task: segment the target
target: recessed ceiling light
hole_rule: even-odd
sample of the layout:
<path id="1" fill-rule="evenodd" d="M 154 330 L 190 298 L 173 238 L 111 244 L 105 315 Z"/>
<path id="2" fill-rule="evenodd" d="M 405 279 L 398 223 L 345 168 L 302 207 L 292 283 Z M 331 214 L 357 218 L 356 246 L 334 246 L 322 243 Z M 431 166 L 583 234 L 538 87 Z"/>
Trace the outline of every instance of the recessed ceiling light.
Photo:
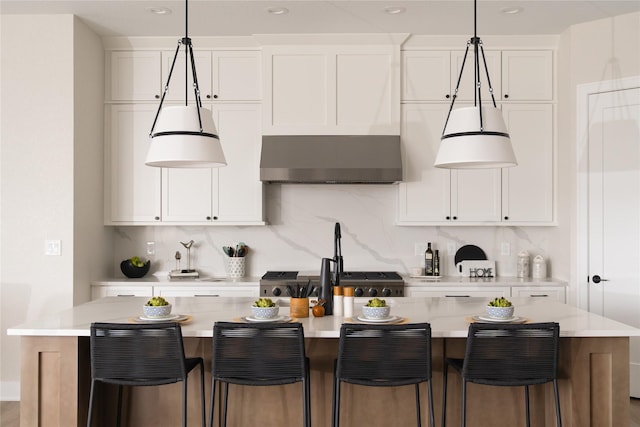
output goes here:
<path id="1" fill-rule="evenodd" d="M 524 9 L 521 7 L 506 7 L 501 10 L 502 13 L 507 14 L 516 14 L 521 13 Z"/>
<path id="2" fill-rule="evenodd" d="M 158 15 L 164 15 L 171 14 L 172 12 L 172 10 L 166 7 L 151 7 L 147 8 L 147 10 L 152 13 Z"/>
<path id="3" fill-rule="evenodd" d="M 290 10 L 284 7 L 271 7 L 267 9 L 267 11 L 268 13 L 274 15 L 281 15 L 288 14 Z"/>
<path id="4" fill-rule="evenodd" d="M 407 8 L 395 6 L 388 6 L 384 8 L 384 12 L 391 15 L 400 14 L 405 12 Z"/>

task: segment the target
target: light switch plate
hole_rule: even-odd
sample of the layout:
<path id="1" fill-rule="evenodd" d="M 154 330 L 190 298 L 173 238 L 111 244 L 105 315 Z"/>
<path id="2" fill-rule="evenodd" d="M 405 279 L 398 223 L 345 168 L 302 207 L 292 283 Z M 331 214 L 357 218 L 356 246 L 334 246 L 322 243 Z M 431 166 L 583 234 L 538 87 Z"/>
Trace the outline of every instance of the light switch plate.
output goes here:
<path id="1" fill-rule="evenodd" d="M 61 241 L 59 240 L 46 240 L 45 243 L 45 255 L 52 256 L 60 256 L 61 254 Z"/>

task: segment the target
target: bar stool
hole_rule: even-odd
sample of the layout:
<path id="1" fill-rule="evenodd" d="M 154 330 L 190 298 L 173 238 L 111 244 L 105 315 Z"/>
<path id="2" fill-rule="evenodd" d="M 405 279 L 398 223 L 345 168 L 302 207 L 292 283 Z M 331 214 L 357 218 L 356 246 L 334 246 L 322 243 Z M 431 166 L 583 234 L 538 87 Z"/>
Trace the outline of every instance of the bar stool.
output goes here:
<path id="1" fill-rule="evenodd" d="M 338 427 L 340 419 L 340 382 L 377 387 L 401 386 L 415 384 L 415 390 L 417 417 L 417 426 L 421 426 L 419 383 L 427 382 L 430 426 L 435 426 L 434 418 L 432 385 L 431 326 L 427 323 L 392 325 L 381 325 L 347 324 L 341 325 L 338 357 L 335 364 L 333 398 L 333 426 Z"/>
<path id="2" fill-rule="evenodd" d="M 187 376 L 196 366 L 200 366 L 201 382 L 202 427 L 205 426 L 204 365 L 202 357 L 185 358 L 180 324 L 173 322 L 162 323 L 141 324 L 93 323 L 91 327 L 90 346 L 92 375 L 87 427 L 91 427 L 95 386 L 97 381 L 118 385 L 117 426 L 121 424 L 122 391 L 124 386 L 154 386 L 182 382 L 182 425 L 187 427 Z"/>
<path id="3" fill-rule="evenodd" d="M 530 427 L 529 398 L 529 386 L 552 382 L 554 390 L 557 426 L 562 427 L 557 378 L 559 339 L 559 324 L 552 322 L 547 323 L 515 324 L 494 324 L 472 323 L 469 328 L 464 359 L 446 358 L 444 363 L 443 386 L 442 427 L 446 426 L 447 375 L 449 365 L 462 375 L 462 427 L 466 426 L 466 390 L 467 382 L 497 386 L 525 386 L 526 425 Z"/>
<path id="4" fill-rule="evenodd" d="M 208 426 L 213 427 L 215 407 L 215 389 L 218 382 L 224 385 L 221 426 L 226 427 L 227 417 L 228 387 L 232 384 L 250 386 L 264 386 L 281 385 L 302 382 L 303 394 L 302 403 L 303 421 L 302 425 L 309 427 L 311 423 L 310 404 L 310 382 L 309 361 L 305 353 L 303 326 L 299 323 L 251 323 L 215 322 L 213 331 L 212 376 L 211 407 Z"/>

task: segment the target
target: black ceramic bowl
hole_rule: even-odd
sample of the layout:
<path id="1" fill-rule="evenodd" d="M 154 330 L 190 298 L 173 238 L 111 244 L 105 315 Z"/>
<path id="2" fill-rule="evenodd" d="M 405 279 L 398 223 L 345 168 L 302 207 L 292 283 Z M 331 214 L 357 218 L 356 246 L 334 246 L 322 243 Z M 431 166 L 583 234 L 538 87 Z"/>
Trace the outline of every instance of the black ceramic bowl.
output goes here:
<path id="1" fill-rule="evenodd" d="M 150 262 L 148 259 L 142 267 L 137 267 L 132 264 L 130 259 L 126 259 L 120 263 L 120 268 L 122 272 L 126 277 L 131 278 L 141 278 L 145 276 L 148 272 L 150 268 Z"/>

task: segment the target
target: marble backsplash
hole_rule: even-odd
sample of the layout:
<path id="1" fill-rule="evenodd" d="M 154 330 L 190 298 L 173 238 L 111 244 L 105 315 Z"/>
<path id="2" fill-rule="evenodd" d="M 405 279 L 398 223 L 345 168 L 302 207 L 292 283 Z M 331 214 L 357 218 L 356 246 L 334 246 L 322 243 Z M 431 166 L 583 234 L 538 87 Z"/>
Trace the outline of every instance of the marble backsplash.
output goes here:
<path id="1" fill-rule="evenodd" d="M 495 261 L 497 274 L 501 276 L 516 276 L 517 253 L 526 249 L 531 256 L 542 255 L 547 261 L 548 275 L 554 275 L 553 262 L 549 261 L 550 237 L 554 227 L 437 226 L 413 227 L 395 225 L 397 189 L 396 185 L 314 185 L 274 184 L 265 186 L 265 207 L 267 226 L 114 226 L 113 277 L 123 277 L 119 269 L 119 261 L 135 255 L 150 258 L 152 262 L 151 273 L 162 274 L 176 267 L 175 252 L 180 251 L 182 255 L 181 267 L 186 268 L 186 249 L 179 243 L 194 240 L 192 251 L 192 267 L 197 269 L 202 277 L 224 277 L 226 274 L 222 247 L 244 242 L 251 248 L 246 260 L 247 276 L 260 276 L 267 270 L 319 271 L 322 257 L 333 257 L 333 235 L 335 222 L 341 223 L 342 237 L 341 244 L 345 270 L 364 270 L 395 271 L 407 275 L 413 267 L 423 266 L 423 255 L 414 253 L 416 243 L 432 242 L 432 247 L 440 250 L 442 275 L 455 275 L 454 254 L 446 250 L 452 244 L 457 248 L 469 244 L 477 245 L 485 251 L 489 259 Z M 147 241 L 155 241 L 155 256 L 146 256 Z M 509 243 L 510 255 L 501 255 L 501 243 Z"/>

